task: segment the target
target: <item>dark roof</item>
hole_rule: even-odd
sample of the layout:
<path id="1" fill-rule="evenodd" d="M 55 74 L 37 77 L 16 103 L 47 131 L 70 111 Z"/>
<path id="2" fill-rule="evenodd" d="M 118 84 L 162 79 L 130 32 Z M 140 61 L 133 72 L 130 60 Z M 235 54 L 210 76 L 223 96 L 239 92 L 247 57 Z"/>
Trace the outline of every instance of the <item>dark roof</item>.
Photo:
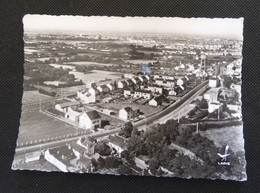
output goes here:
<path id="1" fill-rule="evenodd" d="M 133 85 L 135 83 L 130 79 L 129 79 L 126 81 L 130 84 L 128 85 Z"/>
<path id="2" fill-rule="evenodd" d="M 163 81 L 165 79 L 159 78 L 157 78 L 156 81 L 159 80 L 159 81 Z"/>
<path id="3" fill-rule="evenodd" d="M 85 157 L 79 157 L 81 158 L 77 161 L 80 163 L 86 165 L 84 166 L 88 166 L 92 163 L 92 159 Z"/>
<path id="4" fill-rule="evenodd" d="M 147 90 L 141 90 L 139 89 L 134 91 L 136 92 L 149 93 L 151 93 L 151 91 Z"/>
<path id="5" fill-rule="evenodd" d="M 163 86 L 156 84 L 151 84 L 147 87 L 154 87 L 159 88 L 163 88 Z"/>
<path id="6" fill-rule="evenodd" d="M 57 159 L 66 165 L 68 166 L 72 165 L 70 163 L 70 160 L 77 158 L 76 157 L 72 150 L 67 147 L 69 146 L 65 145 L 64 146 L 60 146 L 52 149 L 49 149 L 49 153 L 55 157 Z"/>
<path id="7" fill-rule="evenodd" d="M 131 107 L 126 107 L 124 108 L 126 112 L 128 112 L 133 111 Z"/>
<path id="8" fill-rule="evenodd" d="M 93 110 L 89 111 L 86 112 L 86 113 L 91 120 L 93 120 L 101 118 L 97 111 Z"/>
<path id="9" fill-rule="evenodd" d="M 133 78 L 137 81 L 135 82 L 140 82 L 141 80 L 137 77 Z"/>
<path id="10" fill-rule="evenodd" d="M 73 141 L 70 145 L 72 146 L 70 147 L 81 154 L 82 154 L 87 150 L 85 148 L 79 145 L 75 142 Z"/>
<path id="11" fill-rule="evenodd" d="M 161 95 L 154 98 L 154 100 L 158 103 L 163 102 L 161 101 L 165 98 L 163 97 L 165 96 Z"/>
<path id="12" fill-rule="evenodd" d="M 101 90 L 106 89 L 110 89 L 106 86 L 108 85 L 101 85 L 99 86 L 103 89 Z"/>
<path id="13" fill-rule="evenodd" d="M 122 148 L 123 149 L 127 149 L 126 146 L 126 140 L 123 138 L 116 135 L 110 138 L 110 143 L 111 143 Z"/>
<path id="14" fill-rule="evenodd" d="M 131 91 L 131 88 L 130 87 L 126 87 L 125 89 L 124 87 L 124 90 Z"/>
<path id="15" fill-rule="evenodd" d="M 94 142 L 91 141 L 87 138 L 84 137 L 80 138 L 80 141 L 82 145 L 87 147 L 90 148 L 94 145 Z"/>

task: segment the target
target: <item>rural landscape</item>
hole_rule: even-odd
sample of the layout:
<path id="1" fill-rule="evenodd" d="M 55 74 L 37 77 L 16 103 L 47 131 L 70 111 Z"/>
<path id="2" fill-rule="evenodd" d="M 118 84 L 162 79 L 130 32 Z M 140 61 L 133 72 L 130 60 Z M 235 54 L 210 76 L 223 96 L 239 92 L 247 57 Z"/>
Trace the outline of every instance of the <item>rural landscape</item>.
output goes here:
<path id="1" fill-rule="evenodd" d="M 107 21 L 113 23 L 113 19 L 117 19 L 118 30 L 110 31 L 99 27 L 97 31 L 83 30 L 50 29 L 42 30 L 29 28 L 34 16 L 30 14 L 24 21 L 24 88 L 19 133 L 12 169 L 17 170 L 31 170 L 124 175 L 139 175 L 190 178 L 224 179 L 242 181 L 246 180 L 246 164 L 244 146 L 242 114 L 241 89 L 242 50 L 243 42 L 242 36 L 233 35 L 178 33 L 167 31 L 144 31 L 146 24 L 156 19 L 152 18 L 142 19 L 138 18 L 99 18 L 97 25 Z M 141 30 L 136 27 L 136 31 L 123 31 L 127 19 L 131 22 L 137 21 L 144 26 Z M 59 22 L 58 16 L 41 16 L 43 24 L 55 19 Z M 237 22 L 242 31 L 242 20 L 230 20 L 230 23 Z M 159 18 L 169 23 L 175 19 Z M 96 17 L 86 17 L 90 23 Z M 198 25 L 201 19 L 191 20 Z M 191 22 L 190 18 L 182 22 Z M 71 16 L 71 21 L 77 20 Z M 220 24 L 225 21 L 215 21 Z M 180 17 L 176 21 L 182 21 Z"/>

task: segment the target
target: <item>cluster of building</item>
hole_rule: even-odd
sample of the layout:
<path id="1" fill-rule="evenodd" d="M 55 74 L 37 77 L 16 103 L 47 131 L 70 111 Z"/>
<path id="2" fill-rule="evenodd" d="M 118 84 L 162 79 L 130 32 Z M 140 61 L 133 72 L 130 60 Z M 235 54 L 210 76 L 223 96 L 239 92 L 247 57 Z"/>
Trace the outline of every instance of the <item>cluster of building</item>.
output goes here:
<path id="1" fill-rule="evenodd" d="M 78 123 L 81 128 L 86 129 L 96 129 L 101 127 L 101 118 L 98 112 L 94 110 L 85 111 L 84 108 L 85 107 L 81 107 L 81 103 L 78 101 L 72 101 L 70 102 L 60 103 L 55 105 L 55 109 L 63 114 L 64 114 L 65 118 L 66 118 L 74 122 Z"/>
<path id="2" fill-rule="evenodd" d="M 92 159 L 98 160 L 101 155 L 95 152 L 95 148 L 97 141 L 90 138 L 81 137 L 76 141 L 74 141 L 65 145 L 45 150 L 42 152 L 36 152 L 30 153 L 25 155 L 25 162 L 30 162 L 34 161 L 39 160 L 41 156 L 50 163 L 56 167 L 60 170 L 64 172 L 93 172 L 94 168 L 92 164 Z M 127 150 L 126 143 L 127 145 L 127 141 L 125 138 L 118 135 L 108 136 L 107 140 L 102 141 L 107 145 L 116 153 L 121 157 L 121 153 L 125 150 Z M 104 158 L 106 156 L 101 156 Z"/>

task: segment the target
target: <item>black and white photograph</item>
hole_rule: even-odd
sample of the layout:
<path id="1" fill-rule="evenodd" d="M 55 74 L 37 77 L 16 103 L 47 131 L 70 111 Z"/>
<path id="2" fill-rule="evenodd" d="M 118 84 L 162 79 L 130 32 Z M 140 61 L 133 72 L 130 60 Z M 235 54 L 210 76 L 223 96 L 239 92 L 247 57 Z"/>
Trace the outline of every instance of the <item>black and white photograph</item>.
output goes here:
<path id="1" fill-rule="evenodd" d="M 14 158 L 12 165 L 12 170 L 33 170 L 49 172 L 96 173 L 101 174 L 167 177 L 215 179 L 241 181 L 247 181 L 245 151 L 244 146 L 241 85 L 243 34 L 243 18 L 191 18 L 169 17 L 127 17 L 83 16 L 25 15 L 23 19 L 24 31 L 24 74 L 22 108 L 19 131 Z"/>

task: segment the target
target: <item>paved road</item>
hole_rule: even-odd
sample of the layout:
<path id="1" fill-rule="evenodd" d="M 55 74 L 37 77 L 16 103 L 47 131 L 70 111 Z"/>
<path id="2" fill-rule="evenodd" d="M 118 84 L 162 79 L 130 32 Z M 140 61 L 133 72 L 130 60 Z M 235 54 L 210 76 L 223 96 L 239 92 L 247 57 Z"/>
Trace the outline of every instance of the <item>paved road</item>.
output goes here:
<path id="1" fill-rule="evenodd" d="M 170 118 L 176 117 L 177 119 L 178 114 L 193 100 L 202 93 L 208 88 L 208 81 L 204 81 L 204 82 L 200 84 L 200 85 L 193 89 L 185 95 L 178 101 L 177 101 L 162 111 L 152 116 L 133 123 L 133 126 L 140 128 L 144 127 L 144 125 L 148 125 L 152 123 L 154 123 L 154 121 L 161 122 L 165 120 L 172 119 Z"/>
<path id="2" fill-rule="evenodd" d="M 22 147 L 16 148 L 15 156 L 22 154 L 27 153 L 44 149 L 49 148 L 65 145 L 67 143 L 69 143 L 73 141 L 75 141 L 81 136 L 77 136 L 75 137 L 66 139 L 55 141 L 50 142 L 46 143 L 39 144 L 25 147 Z M 92 136 L 94 138 L 104 137 L 105 136 L 117 133 L 121 130 L 121 128 L 117 128 L 117 129 L 110 130 L 106 130 L 97 132 L 91 134 L 81 135 L 84 137 Z"/>

